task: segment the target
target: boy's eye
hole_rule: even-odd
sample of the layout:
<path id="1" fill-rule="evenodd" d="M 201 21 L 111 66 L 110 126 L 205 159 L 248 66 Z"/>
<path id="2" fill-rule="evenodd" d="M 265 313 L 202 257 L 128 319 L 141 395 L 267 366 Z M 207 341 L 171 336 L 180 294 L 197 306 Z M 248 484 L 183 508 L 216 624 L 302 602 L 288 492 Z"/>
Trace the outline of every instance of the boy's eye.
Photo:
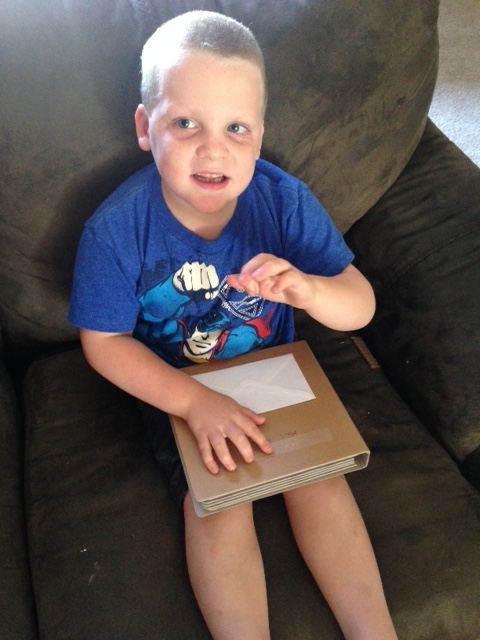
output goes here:
<path id="1" fill-rule="evenodd" d="M 176 126 L 181 129 L 188 130 L 186 129 L 191 129 L 195 126 L 193 122 L 187 118 L 182 118 L 176 121 Z"/>
<path id="2" fill-rule="evenodd" d="M 246 132 L 247 128 L 244 126 L 240 124 L 236 123 L 232 123 L 232 124 L 228 126 L 227 130 L 230 132 L 237 134 L 242 134 Z"/>

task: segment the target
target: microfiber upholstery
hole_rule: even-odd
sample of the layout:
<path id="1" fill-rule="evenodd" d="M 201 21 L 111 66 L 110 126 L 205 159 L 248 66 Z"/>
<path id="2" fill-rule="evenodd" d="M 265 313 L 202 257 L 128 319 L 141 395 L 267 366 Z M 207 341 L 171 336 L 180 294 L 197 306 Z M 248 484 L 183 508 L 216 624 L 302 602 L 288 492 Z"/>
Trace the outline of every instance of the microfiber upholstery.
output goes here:
<path id="1" fill-rule="evenodd" d="M 479 492 L 480 490 L 480 446 L 479 446 L 467 456 L 460 466 L 463 474 Z"/>
<path id="2" fill-rule="evenodd" d="M 173 637 L 187 638 L 190 628 L 195 629 L 194 638 L 209 638 L 188 584 L 183 549 L 182 515 L 170 501 L 165 484 L 144 436 L 135 401 L 95 374 L 86 363 L 79 349 L 36 362 L 28 373 L 25 395 L 27 438 L 26 502 L 32 571 L 41 637 L 61 640 L 93 638 L 112 639 Z"/>
<path id="3" fill-rule="evenodd" d="M 423 131 L 436 77 L 438 56 L 437 27 L 438 2 L 430 0 L 370 0 L 366 11 L 362 3 L 277 0 L 251 2 L 199 0 L 195 2 L 103 0 L 99 2 L 44 0 L 11 2 L 2 7 L 0 30 L 2 100 L 0 104 L 0 154 L 2 170 L 0 189 L 0 313 L 5 334 L 16 344 L 64 342 L 77 338 L 75 330 L 67 324 L 66 317 L 75 251 L 83 224 L 104 198 L 125 178 L 151 160 L 136 144 L 133 115 L 139 99 L 139 58 L 144 40 L 165 20 L 192 8 L 218 10 L 239 19 L 252 28 L 265 52 L 270 96 L 263 155 L 310 184 L 343 233 L 372 206 L 395 180 L 408 161 Z"/>
<path id="4" fill-rule="evenodd" d="M 480 519 L 480 497 L 468 482 L 459 477 L 457 466 L 394 391 L 382 371 L 368 368 L 353 348 L 349 337 L 340 335 L 299 322 L 299 338 L 306 338 L 371 449 L 371 462 L 365 473 L 355 473 L 348 476 L 374 545 L 399 639 L 477 639 L 480 623 L 480 603 L 478 597 L 480 590 L 480 548 L 478 530 Z"/>
<path id="5" fill-rule="evenodd" d="M 33 605 L 27 549 L 23 502 L 23 489 L 22 472 L 23 466 L 22 431 L 19 408 L 13 386 L 5 364 L 0 360 L 0 468 L 1 472 L 0 493 L 0 636 L 3 640 L 16 640 L 25 638 L 36 640 L 35 610 Z"/>
<path id="6" fill-rule="evenodd" d="M 86 638 L 158 640 L 159 631 L 170 640 L 209 638 L 190 589 L 183 554 L 183 519 L 168 495 L 140 425 L 135 401 L 107 383 L 88 368 L 79 349 L 38 361 L 29 369 L 25 393 L 27 429 L 27 463 L 26 498 L 32 572 L 42 637 L 52 640 L 82 640 Z M 480 621 L 479 584 L 480 548 L 477 540 L 480 522 L 480 497 L 461 476 L 450 458 L 393 391 L 382 372 L 370 370 L 346 335 L 314 330 L 301 322 L 299 337 L 307 338 L 372 450 L 370 467 L 348 477 L 365 518 L 379 561 L 391 610 L 401 638 L 432 640 L 455 637 L 455 629 L 465 629 L 465 638 L 473 638 Z M 280 496 L 255 503 L 255 517 L 265 562 L 271 613 L 272 637 L 279 640 L 327 638 L 340 640 L 341 634 L 295 547 Z"/>
<path id="7" fill-rule="evenodd" d="M 374 285 L 377 301 L 377 314 L 365 332 L 365 337 L 390 378 L 423 421 L 439 438 L 458 463 L 470 456 L 469 473 L 480 477 L 473 464 L 474 453 L 480 446 L 480 401 L 478 392 L 480 344 L 477 338 L 480 313 L 480 181 L 477 168 L 430 123 L 423 138 L 407 168 L 380 202 L 346 236 L 356 256 L 356 263 Z"/>

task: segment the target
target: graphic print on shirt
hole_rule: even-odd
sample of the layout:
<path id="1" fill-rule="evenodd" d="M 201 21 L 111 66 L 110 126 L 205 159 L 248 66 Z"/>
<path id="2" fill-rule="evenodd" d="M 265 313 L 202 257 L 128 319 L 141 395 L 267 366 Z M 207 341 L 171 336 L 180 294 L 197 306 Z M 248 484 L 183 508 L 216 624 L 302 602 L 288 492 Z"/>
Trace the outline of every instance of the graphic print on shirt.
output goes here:
<path id="1" fill-rule="evenodd" d="M 232 288 L 227 282 L 227 275 L 220 279 L 215 266 L 197 262 L 185 262 L 178 269 L 150 288 L 140 298 L 142 310 L 135 332 L 136 337 L 146 343 L 160 355 L 174 361 L 187 360 L 195 364 L 221 358 L 230 358 L 265 346 L 270 334 L 270 323 L 276 306 L 257 296 L 249 296 L 245 291 Z"/>

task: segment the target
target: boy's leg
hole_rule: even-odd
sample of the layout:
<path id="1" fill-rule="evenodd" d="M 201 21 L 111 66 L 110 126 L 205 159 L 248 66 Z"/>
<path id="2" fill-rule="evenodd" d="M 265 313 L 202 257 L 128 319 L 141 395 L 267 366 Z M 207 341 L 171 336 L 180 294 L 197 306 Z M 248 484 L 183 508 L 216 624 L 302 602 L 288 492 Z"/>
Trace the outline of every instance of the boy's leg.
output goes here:
<path id="1" fill-rule="evenodd" d="M 374 553 L 359 509 L 344 477 L 337 477 L 293 490 L 284 494 L 286 504 L 295 537 L 300 550 L 318 585 L 337 619 L 347 640 L 393 640 L 397 638 L 388 610 Z"/>
<path id="2" fill-rule="evenodd" d="M 214 640 L 244 640 L 248 639 L 269 640 L 269 629 L 266 590 L 263 564 L 255 530 L 251 504 L 242 505 L 234 508 L 201 518 L 195 514 L 190 496 L 188 493 L 184 503 L 187 563 L 191 582 L 196 598 Z"/>

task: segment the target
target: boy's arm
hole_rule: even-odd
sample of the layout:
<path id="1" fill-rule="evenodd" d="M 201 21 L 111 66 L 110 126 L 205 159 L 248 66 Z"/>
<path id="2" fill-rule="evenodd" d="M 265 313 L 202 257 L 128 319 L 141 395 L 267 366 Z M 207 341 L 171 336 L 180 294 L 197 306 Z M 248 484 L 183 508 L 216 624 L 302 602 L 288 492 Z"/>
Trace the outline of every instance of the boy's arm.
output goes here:
<path id="1" fill-rule="evenodd" d="M 266 420 L 246 408 L 239 405 L 232 399 L 209 389 L 183 372 L 166 363 L 147 347 L 133 337 L 131 333 L 117 334 L 99 332 L 81 329 L 80 334 L 82 346 L 87 360 L 94 369 L 114 384 L 137 398 L 166 412 L 184 418 L 195 435 L 203 461 L 210 472 L 217 473 L 219 469 L 213 452 L 227 469 L 232 470 L 236 467 L 227 446 L 226 438 L 233 443 L 247 462 L 252 462 L 254 455 L 249 438 L 256 443 L 264 453 L 271 453 L 271 446 L 258 427 Z"/>
<path id="2" fill-rule="evenodd" d="M 230 276 L 228 281 L 231 286 L 245 289 L 249 295 L 258 295 L 271 301 L 283 303 L 304 310 L 317 321 L 332 329 L 346 331 L 358 329 L 366 325 L 372 319 L 375 309 L 375 297 L 371 286 L 364 276 L 352 265 L 347 266 L 340 274 L 330 277 L 310 275 L 302 272 L 285 260 L 269 254 L 259 254 L 243 266 L 240 274 Z"/>

